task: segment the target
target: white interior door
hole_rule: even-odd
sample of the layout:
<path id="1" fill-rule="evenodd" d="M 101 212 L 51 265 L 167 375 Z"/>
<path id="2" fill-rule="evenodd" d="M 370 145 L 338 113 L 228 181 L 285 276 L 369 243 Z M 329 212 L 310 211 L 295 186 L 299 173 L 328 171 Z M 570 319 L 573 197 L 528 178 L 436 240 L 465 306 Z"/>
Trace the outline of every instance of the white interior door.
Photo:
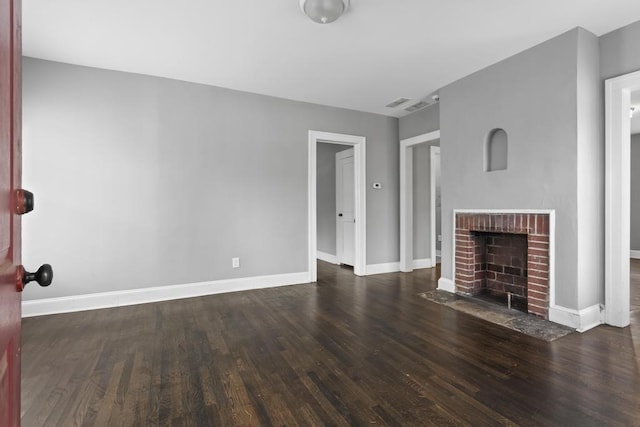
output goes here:
<path id="1" fill-rule="evenodd" d="M 337 234 L 336 239 L 337 246 L 336 250 L 337 260 L 339 264 L 343 264 L 354 266 L 355 262 L 355 186 L 354 163 L 354 149 L 348 149 L 336 154 L 336 230 Z"/>

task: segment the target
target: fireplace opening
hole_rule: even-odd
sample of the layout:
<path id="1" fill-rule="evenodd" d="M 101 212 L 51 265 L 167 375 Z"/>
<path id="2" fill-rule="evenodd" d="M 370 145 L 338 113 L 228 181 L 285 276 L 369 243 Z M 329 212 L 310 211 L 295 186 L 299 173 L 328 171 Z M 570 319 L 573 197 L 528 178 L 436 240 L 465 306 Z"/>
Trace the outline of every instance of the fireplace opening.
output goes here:
<path id="1" fill-rule="evenodd" d="M 458 294 L 470 296 L 482 295 L 503 300 L 511 296 L 512 305 L 517 306 L 526 302 L 527 312 L 548 320 L 549 300 L 550 254 L 550 215 L 545 213 L 513 213 L 455 212 L 455 290 Z"/>
<path id="2" fill-rule="evenodd" d="M 487 301 L 497 303 L 526 313 L 528 309 L 527 290 L 527 249 L 528 243 L 526 234 L 503 233 L 472 231 L 471 235 L 474 242 L 475 252 L 475 266 L 474 270 L 476 281 L 472 294 L 476 297 Z"/>

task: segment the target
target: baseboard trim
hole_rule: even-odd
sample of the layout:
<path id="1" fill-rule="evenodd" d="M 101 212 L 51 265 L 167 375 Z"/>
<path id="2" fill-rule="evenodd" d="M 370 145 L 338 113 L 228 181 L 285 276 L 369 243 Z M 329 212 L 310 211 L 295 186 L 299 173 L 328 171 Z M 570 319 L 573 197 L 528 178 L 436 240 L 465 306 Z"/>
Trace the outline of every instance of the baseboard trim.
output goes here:
<path id="1" fill-rule="evenodd" d="M 317 251 L 316 255 L 317 259 L 333 264 L 338 264 L 337 257 L 338 256 L 334 255 L 320 251 Z"/>
<path id="2" fill-rule="evenodd" d="M 388 273 L 396 272 L 400 271 L 400 262 L 393 262 L 391 263 L 371 264 L 366 266 L 366 274 L 369 275 Z"/>
<path id="3" fill-rule="evenodd" d="M 455 293 L 455 282 L 452 280 L 447 278 L 441 277 L 438 281 L 438 287 L 437 289 L 452 293 Z"/>
<path id="4" fill-rule="evenodd" d="M 248 290 L 292 285 L 305 283 L 309 283 L 309 272 L 232 279 L 188 284 L 164 286 L 72 296 L 22 301 L 22 317 L 28 317 L 91 310 L 140 304 L 187 298 Z"/>
<path id="5" fill-rule="evenodd" d="M 584 332 L 604 323 L 603 310 L 602 306 L 599 303 L 581 310 L 576 310 L 556 305 L 549 308 L 549 320 L 575 329 L 579 332 Z"/>
<path id="6" fill-rule="evenodd" d="M 630 253 L 630 258 L 635 259 L 640 259 L 640 250 L 631 250 Z"/>
<path id="7" fill-rule="evenodd" d="M 413 269 L 417 269 L 432 268 L 434 264 L 433 263 L 431 258 L 427 258 L 425 259 L 417 259 L 413 260 Z"/>

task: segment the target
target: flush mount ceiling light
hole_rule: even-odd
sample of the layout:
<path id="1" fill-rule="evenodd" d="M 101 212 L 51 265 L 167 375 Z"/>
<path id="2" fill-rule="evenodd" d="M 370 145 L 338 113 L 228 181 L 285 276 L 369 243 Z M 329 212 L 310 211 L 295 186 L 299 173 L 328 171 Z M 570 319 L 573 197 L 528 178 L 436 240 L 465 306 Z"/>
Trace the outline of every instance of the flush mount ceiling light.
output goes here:
<path id="1" fill-rule="evenodd" d="M 299 3 L 302 10 L 307 16 L 315 22 L 322 24 L 330 23 L 336 20 L 346 11 L 349 6 L 349 0 L 299 0 Z"/>

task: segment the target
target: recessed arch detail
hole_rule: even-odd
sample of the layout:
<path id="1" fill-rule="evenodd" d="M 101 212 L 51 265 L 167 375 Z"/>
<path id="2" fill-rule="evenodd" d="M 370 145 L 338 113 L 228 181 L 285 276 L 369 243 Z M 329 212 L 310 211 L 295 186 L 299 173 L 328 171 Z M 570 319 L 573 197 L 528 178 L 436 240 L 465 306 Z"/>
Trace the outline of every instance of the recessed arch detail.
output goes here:
<path id="1" fill-rule="evenodd" d="M 485 142 L 484 170 L 487 172 L 503 170 L 506 170 L 508 166 L 508 136 L 506 131 L 501 128 L 494 128 L 486 135 Z"/>

